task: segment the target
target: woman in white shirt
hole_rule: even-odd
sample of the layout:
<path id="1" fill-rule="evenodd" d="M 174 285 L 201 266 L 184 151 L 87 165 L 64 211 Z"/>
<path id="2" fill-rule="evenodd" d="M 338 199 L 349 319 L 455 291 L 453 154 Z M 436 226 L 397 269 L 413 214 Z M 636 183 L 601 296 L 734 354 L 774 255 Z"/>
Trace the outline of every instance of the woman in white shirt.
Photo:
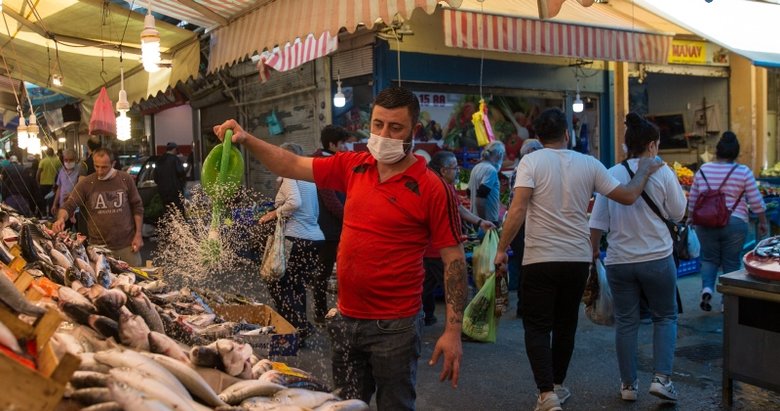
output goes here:
<path id="1" fill-rule="evenodd" d="M 677 394 L 670 379 L 673 363 L 677 331 L 676 268 L 672 253 L 673 242 L 667 225 L 651 208 L 643 197 L 631 205 L 623 205 L 598 194 L 589 223 L 594 255 L 598 255 L 602 235 L 606 231 L 609 244 L 605 261 L 607 276 L 614 300 L 616 347 L 621 379 L 621 398 L 631 402 L 637 400 L 637 343 L 640 320 L 640 294 L 644 293 L 648 300 L 654 326 L 654 376 L 650 385 L 650 394 L 669 401 L 676 401 Z M 625 142 L 628 156 L 626 161 L 609 169 L 609 173 L 623 183 L 629 182 L 636 169 L 640 157 L 656 157 L 660 138 L 658 128 L 634 112 L 626 116 Z M 683 218 L 687 201 L 674 173 L 669 167 L 663 167 L 650 177 L 644 191 L 665 219 L 677 222 Z"/>
<path id="2" fill-rule="evenodd" d="M 280 217 L 286 219 L 285 236 L 292 244 L 284 276 L 278 280 L 267 283 L 269 292 L 275 303 L 277 311 L 294 326 L 298 329 L 298 336 L 302 342 L 311 334 L 313 327 L 306 319 L 306 284 L 310 275 L 319 272 L 319 246 L 325 237 L 318 224 L 319 210 L 316 185 L 310 182 L 285 178 L 281 178 L 281 183 L 275 199 L 276 209 L 260 217 L 260 223 L 266 223 Z M 284 143 L 280 147 L 300 156 L 304 155 L 302 147 L 294 143 Z"/>

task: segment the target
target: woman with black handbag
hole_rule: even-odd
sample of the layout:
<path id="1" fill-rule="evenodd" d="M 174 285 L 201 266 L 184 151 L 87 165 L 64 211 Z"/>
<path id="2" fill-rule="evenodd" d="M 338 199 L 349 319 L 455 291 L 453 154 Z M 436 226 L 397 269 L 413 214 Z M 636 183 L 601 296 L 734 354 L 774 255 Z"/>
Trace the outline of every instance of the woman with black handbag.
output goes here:
<path id="1" fill-rule="evenodd" d="M 590 221 L 594 257 L 598 255 L 602 234 L 608 232 L 608 248 L 605 261 L 607 277 L 614 300 L 616 347 L 621 379 L 621 399 L 635 402 L 638 392 L 637 369 L 637 344 L 640 321 L 640 297 L 643 293 L 647 298 L 654 326 L 654 372 L 649 393 L 667 401 L 676 401 L 677 394 L 671 379 L 677 331 L 676 268 L 673 256 L 673 241 L 666 221 L 681 221 L 685 211 L 686 199 L 674 173 L 669 167 L 663 167 L 650 177 L 640 200 L 627 207 L 600 195 L 596 199 Z M 658 128 L 634 112 L 626 116 L 625 143 L 629 159 L 609 169 L 610 174 L 624 183 L 630 180 L 640 157 L 656 157 L 660 138 Z M 661 215 L 655 215 L 654 206 Z"/>

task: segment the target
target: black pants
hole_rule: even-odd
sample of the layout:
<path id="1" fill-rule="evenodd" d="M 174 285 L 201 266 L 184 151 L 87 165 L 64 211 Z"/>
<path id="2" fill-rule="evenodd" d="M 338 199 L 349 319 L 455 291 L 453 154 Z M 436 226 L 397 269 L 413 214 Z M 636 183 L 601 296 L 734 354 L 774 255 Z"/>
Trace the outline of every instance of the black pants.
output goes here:
<path id="1" fill-rule="evenodd" d="M 306 316 L 306 282 L 314 270 L 319 270 L 318 255 L 319 242 L 291 237 L 286 237 L 293 242 L 285 273 L 281 279 L 268 283 L 269 293 L 274 301 L 277 312 L 299 330 L 299 334 L 302 338 L 306 338 L 310 329 Z"/>
<path id="2" fill-rule="evenodd" d="M 51 208 L 53 204 L 53 198 L 49 200 L 45 199 L 46 195 L 47 195 L 51 192 L 53 185 L 40 185 L 40 198 L 42 202 L 39 206 L 42 216 L 47 216 L 51 214 Z"/>
<path id="3" fill-rule="evenodd" d="M 562 384 L 565 378 L 574 346 L 580 303 L 589 271 L 589 262 L 550 262 L 533 264 L 523 266 L 522 303 L 526 350 L 539 392 L 553 391 L 554 384 Z"/>
<path id="4" fill-rule="evenodd" d="M 510 248 L 512 249 L 512 256 L 510 257 L 513 267 L 518 267 L 517 274 L 518 278 L 517 291 L 518 302 L 517 303 L 517 315 L 522 316 L 522 288 L 523 270 L 522 263 L 524 255 L 525 226 L 524 224 L 510 244 Z"/>
<path id="5" fill-rule="evenodd" d="M 431 319 L 434 317 L 435 307 L 435 289 L 443 284 L 443 280 L 444 270 L 442 258 L 424 258 L 423 260 L 425 275 L 423 286 L 422 302 L 425 319 Z"/>
<path id="6" fill-rule="evenodd" d="M 314 271 L 311 280 L 314 314 L 316 319 L 323 319 L 328 311 L 327 299 L 328 285 L 328 281 L 332 274 L 334 265 L 336 261 L 339 240 L 326 240 L 319 243 L 319 261 L 320 265 L 319 270 Z"/>

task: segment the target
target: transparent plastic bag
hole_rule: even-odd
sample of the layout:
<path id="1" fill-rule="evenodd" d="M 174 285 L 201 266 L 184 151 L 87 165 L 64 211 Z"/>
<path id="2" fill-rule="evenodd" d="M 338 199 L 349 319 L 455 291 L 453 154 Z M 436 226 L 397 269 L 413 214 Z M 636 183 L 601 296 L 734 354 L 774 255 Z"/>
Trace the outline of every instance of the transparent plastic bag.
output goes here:
<path id="1" fill-rule="evenodd" d="M 591 304 L 585 306 L 585 314 L 592 322 L 599 325 L 610 326 L 614 325 L 614 314 L 613 299 L 606 276 L 606 270 L 601 260 L 598 258 L 592 266 L 590 276 L 588 283 L 592 283 L 593 279 L 597 279 L 598 285 L 598 291 L 596 296 L 590 295 Z"/>
<path id="2" fill-rule="evenodd" d="M 276 281 L 282 278 L 286 271 L 287 262 L 291 249 L 291 242 L 285 238 L 284 234 L 285 228 L 285 223 L 282 217 L 276 219 L 276 227 L 274 232 L 267 240 L 260 268 L 260 276 L 267 281 Z"/>
<path id="3" fill-rule="evenodd" d="M 701 252 L 701 245 L 697 235 L 694 227 L 690 226 L 689 228 L 687 245 L 688 249 L 688 252 L 690 259 L 695 259 L 699 257 Z"/>

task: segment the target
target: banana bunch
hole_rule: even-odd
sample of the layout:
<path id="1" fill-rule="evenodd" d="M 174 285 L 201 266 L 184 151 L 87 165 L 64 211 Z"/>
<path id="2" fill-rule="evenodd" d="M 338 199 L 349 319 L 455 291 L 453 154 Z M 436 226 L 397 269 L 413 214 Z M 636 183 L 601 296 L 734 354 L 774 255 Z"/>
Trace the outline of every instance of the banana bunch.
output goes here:
<path id="1" fill-rule="evenodd" d="M 678 162 L 674 162 L 673 169 L 677 177 L 680 184 L 684 186 L 691 186 L 693 182 L 693 178 L 694 174 L 692 170 L 682 165 Z"/>
<path id="2" fill-rule="evenodd" d="M 766 168 L 760 172 L 760 176 L 763 177 L 779 177 L 780 175 L 780 162 L 779 162 L 774 165 L 774 166 Z"/>

